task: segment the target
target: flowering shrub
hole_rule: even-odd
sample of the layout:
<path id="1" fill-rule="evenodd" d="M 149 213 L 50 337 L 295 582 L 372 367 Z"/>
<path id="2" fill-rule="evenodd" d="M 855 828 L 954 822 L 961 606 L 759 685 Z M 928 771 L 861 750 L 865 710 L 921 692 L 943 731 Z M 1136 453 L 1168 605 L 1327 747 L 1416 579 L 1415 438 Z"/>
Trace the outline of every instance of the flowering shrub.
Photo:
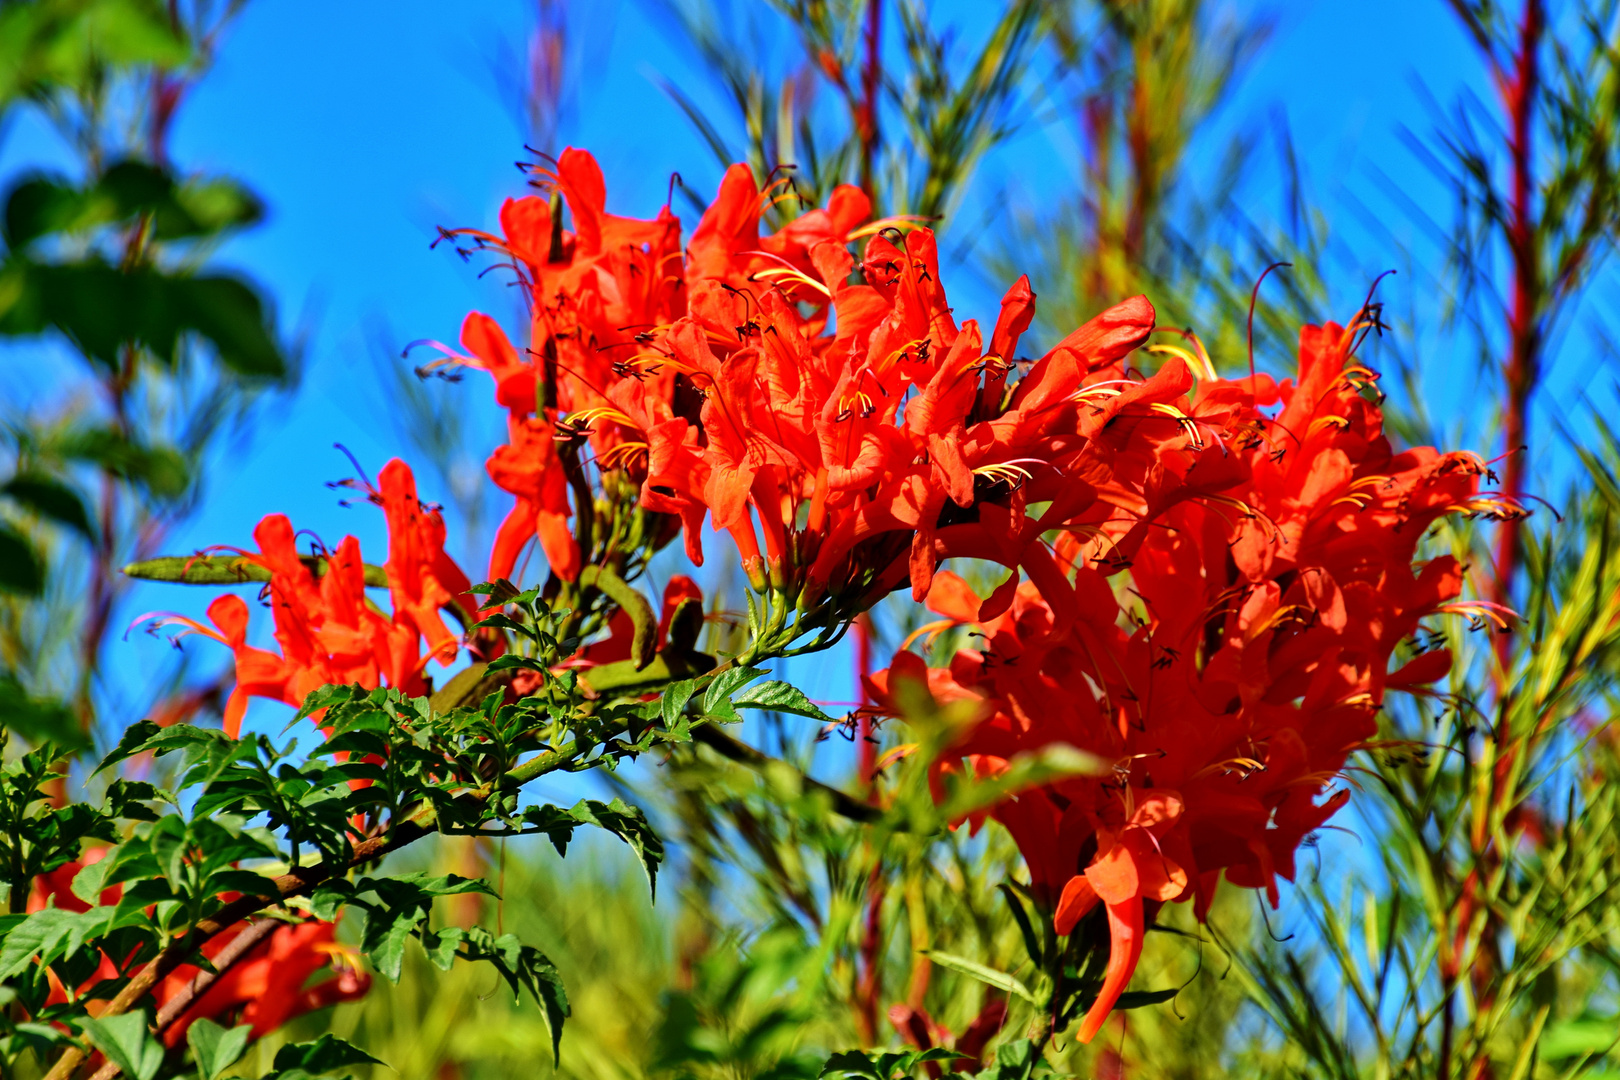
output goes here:
<path id="1" fill-rule="evenodd" d="M 542 193 L 505 203 L 499 233 L 445 231 L 462 253 L 491 252 L 522 288 L 532 317 L 524 349 L 478 312 L 423 371 L 485 370 L 508 425 L 487 472 L 514 501 L 490 548 L 487 582 L 475 586 L 444 552 L 445 525 L 401 461 L 350 482 L 387 515 L 388 561 L 368 566 L 354 537 L 300 555 L 292 522 L 271 514 L 254 530 L 257 549 L 154 560 L 131 574 L 201 584 L 263 582 L 279 651 L 249 645 L 249 607 L 233 594 L 213 601 L 208 622 L 155 620 L 221 642 L 234 652 L 237 678 L 221 733 L 146 723 L 132 730 L 102 768 L 140 753 L 179 754 L 195 804 L 128 782 L 64 844 L 18 863 L 52 902 L 5 922 L 2 973 L 35 980 L 24 1006 L 63 1080 L 94 1045 L 116 1070 L 153 1080 L 141 1052 L 109 1050 L 113 1019 L 155 1001 L 157 1012 L 131 1036 L 174 1047 L 195 1015 L 234 1018 L 258 1036 L 300 1011 L 365 989 L 346 959 L 337 979 L 306 990 L 312 956 L 338 955 L 330 925 L 348 907 L 364 912 L 362 951 L 391 979 L 412 936 L 435 962 L 485 960 L 539 1001 L 555 1037 L 569 1008 L 559 974 L 537 949 L 481 929 L 432 928 L 435 897 L 489 889 L 482 881 L 380 873 L 377 859 L 427 834 L 548 835 L 561 851 L 582 824 L 611 830 L 638 852 L 651 883 L 663 850 L 641 812 L 621 802 L 524 806 L 523 785 L 552 771 L 602 768 L 696 738 L 750 764 L 765 758 L 717 729 L 745 707 L 829 719 L 799 688 L 762 678 L 761 662 L 828 647 L 880 599 L 899 589 L 985 640 L 934 669 L 908 651 L 871 682 L 878 709 L 905 718 L 922 697 L 969 702 L 977 718 L 929 767 L 941 791 L 952 775 L 993 781 L 1023 755 L 1061 744 L 1087 752 L 1098 768 L 1004 791 L 982 812 L 1009 828 L 1029 864 L 1028 896 L 1055 945 L 1029 944 L 1052 984 L 1040 1005 L 1054 1031 L 1084 1011 L 1078 1038 L 1090 1040 L 1126 988 L 1157 905 L 1191 899 L 1202 915 L 1221 880 L 1276 896 L 1300 845 L 1348 796 L 1322 797 L 1391 690 L 1420 688 L 1446 672 L 1446 654 L 1426 651 L 1390 673 L 1391 656 L 1429 614 L 1458 608 L 1461 569 L 1448 557 L 1414 564 L 1421 535 L 1442 514 L 1515 512 L 1477 490 L 1484 466 L 1472 455 L 1393 449 L 1382 433 L 1372 374 L 1352 357 L 1372 319 L 1303 330 L 1297 379 L 1221 379 L 1194 335 L 1157 335 L 1153 305 L 1136 296 L 1098 315 L 1031 363 L 1016 354 L 1036 308 L 1027 279 L 1011 286 L 988 333 L 947 303 L 933 231 L 912 220 L 870 220 L 867 197 L 847 186 L 773 235 L 760 235 L 762 209 L 789 193 L 734 165 L 685 245 L 668 206 L 649 222 L 609 215 L 602 173 L 588 153 L 571 149 L 532 179 Z M 654 554 L 680 536 L 690 562 L 703 564 L 706 528 L 730 537 L 749 583 L 747 634 L 734 656 L 701 653 L 702 595 L 688 577 L 671 579 L 658 614 L 636 585 Z M 304 763 L 241 729 L 250 696 L 297 705 L 328 737 Z M 44 766 L 16 779 L 15 829 L 50 819 Z M 1003 567 L 1007 578 L 981 598 L 945 562 Z M 288 922 L 260 945 L 218 962 L 267 909 Z M 201 994 L 184 1014 L 163 1011 L 181 981 Z M 115 845 L 99 863 L 76 862 L 88 837 Z M 845 796 L 834 804 L 868 821 L 886 812 Z M 199 952 L 216 960 L 213 974 L 188 977 Z M 86 956 L 117 970 L 86 982 Z M 549 569 L 536 587 L 529 567 L 536 549 Z M 391 613 L 366 596 L 386 586 Z"/>

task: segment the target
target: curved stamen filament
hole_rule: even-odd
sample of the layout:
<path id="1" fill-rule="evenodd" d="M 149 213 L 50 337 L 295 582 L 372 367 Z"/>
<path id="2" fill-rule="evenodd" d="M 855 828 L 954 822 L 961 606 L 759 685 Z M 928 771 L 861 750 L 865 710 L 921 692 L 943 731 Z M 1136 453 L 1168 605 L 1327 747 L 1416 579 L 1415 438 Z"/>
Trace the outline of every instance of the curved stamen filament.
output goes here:
<path id="1" fill-rule="evenodd" d="M 650 454 L 648 444 L 644 442 L 632 441 L 619 444 L 598 455 L 597 462 L 599 469 L 606 470 L 621 467 L 626 467 L 638 457 Z"/>
<path id="2" fill-rule="evenodd" d="M 751 277 L 755 280 L 764 280 L 779 286 L 782 280 L 787 280 L 814 289 L 830 300 L 833 296 L 827 287 L 796 268 L 768 268 L 754 273 Z"/>
<path id="3" fill-rule="evenodd" d="M 846 240 L 854 240 L 877 234 L 888 228 L 893 228 L 903 231 L 918 228 L 924 223 L 935 219 L 919 215 L 898 215 L 873 221 L 846 234 Z"/>

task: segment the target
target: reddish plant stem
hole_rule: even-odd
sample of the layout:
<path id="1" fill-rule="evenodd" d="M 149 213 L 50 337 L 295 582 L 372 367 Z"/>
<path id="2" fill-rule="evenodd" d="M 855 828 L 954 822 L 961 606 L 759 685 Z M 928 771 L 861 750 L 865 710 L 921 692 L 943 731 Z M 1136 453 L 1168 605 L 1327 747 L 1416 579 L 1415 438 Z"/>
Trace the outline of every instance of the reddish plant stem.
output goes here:
<path id="1" fill-rule="evenodd" d="M 1507 397 L 1503 423 L 1505 456 L 1500 491 L 1513 500 L 1523 496 L 1528 435 L 1527 418 L 1529 404 L 1541 374 L 1543 292 L 1537 246 L 1537 224 L 1534 219 L 1533 121 L 1539 86 L 1538 49 L 1545 26 L 1541 0 L 1526 0 L 1520 23 L 1519 38 L 1511 72 L 1498 71 L 1499 90 L 1509 121 L 1508 149 L 1511 161 L 1511 184 L 1507 241 L 1513 269 L 1512 299 L 1508 319 L 1508 352 L 1503 369 Z M 1521 520 L 1511 519 L 1499 524 L 1496 542 L 1496 569 L 1492 599 L 1508 606 L 1522 559 L 1523 528 Z M 1505 662 L 1509 642 L 1498 639 L 1497 653 Z"/>
<path id="2" fill-rule="evenodd" d="M 1511 503 L 1523 499 L 1528 449 L 1528 410 L 1541 376 L 1543 340 L 1542 317 L 1547 299 L 1541 272 L 1536 214 L 1533 141 L 1536 101 L 1540 91 L 1538 53 L 1545 26 L 1542 0 L 1524 0 L 1516 43 L 1508 68 L 1496 65 L 1495 75 L 1508 126 L 1507 146 L 1511 172 L 1505 237 L 1514 278 L 1507 320 L 1507 353 L 1502 367 L 1505 395 L 1503 418 L 1504 454 L 1500 490 Z M 1499 665 L 1498 716 L 1493 735 L 1496 745 L 1488 807 L 1477 814 L 1471 837 L 1475 864 L 1463 884 L 1458 910 L 1458 961 L 1468 925 L 1481 902 L 1479 895 L 1484 879 L 1499 863 L 1487 822 L 1515 799 L 1512 780 L 1518 747 L 1512 744 L 1509 709 L 1512 643 L 1507 634 L 1497 635 L 1494 651 Z M 1495 574 L 1491 584 L 1491 600 L 1510 608 L 1523 557 L 1523 520 L 1512 516 L 1499 524 L 1495 544 Z M 1494 977 L 1500 966 L 1492 915 L 1467 972 L 1479 1012 L 1489 1013 L 1495 1004 Z M 1488 1080 L 1495 1072 L 1483 1048 L 1475 1048 L 1463 1071 L 1470 1080 Z M 1447 1068 L 1451 1054 L 1450 1011 L 1448 1007 L 1445 1054 Z"/>
<path id="3" fill-rule="evenodd" d="M 154 1032 L 160 1037 L 191 1008 L 193 1004 L 227 973 L 246 958 L 257 946 L 267 940 L 283 923 L 276 919 L 267 917 L 248 926 L 227 944 L 211 961 L 213 971 L 200 971 L 186 987 L 158 1011 L 153 1024 Z M 121 1067 L 109 1060 L 91 1076 L 90 1080 L 112 1080 L 121 1073 Z"/>
<path id="4" fill-rule="evenodd" d="M 864 929 L 860 949 L 862 966 L 856 989 L 856 1024 L 863 1046 L 874 1046 L 878 1043 L 879 1002 L 882 992 L 881 968 L 882 934 L 881 919 L 884 881 L 880 866 L 874 866 L 867 882 L 867 906 Z"/>
<path id="5" fill-rule="evenodd" d="M 881 82 L 881 34 L 882 0 L 868 0 L 864 40 L 866 56 L 861 76 L 861 100 L 856 113 L 857 133 L 861 143 L 860 182 L 863 189 L 875 202 L 877 194 L 874 180 L 875 152 L 879 137 L 878 98 Z"/>
<path id="6" fill-rule="evenodd" d="M 867 883 L 867 906 L 860 950 L 860 970 L 856 990 L 856 1023 L 864 1044 L 868 1046 L 876 1045 L 880 1017 L 882 932 L 881 921 L 884 883 L 881 865 L 874 865 Z M 857 739 L 860 782 L 868 802 L 875 802 L 873 783 L 876 767 L 876 743 L 871 716 L 863 710 L 857 719 Z M 854 628 L 856 634 L 859 698 L 863 706 L 870 705 L 865 680 L 873 670 L 872 629 L 869 615 L 864 613 L 857 617 Z"/>

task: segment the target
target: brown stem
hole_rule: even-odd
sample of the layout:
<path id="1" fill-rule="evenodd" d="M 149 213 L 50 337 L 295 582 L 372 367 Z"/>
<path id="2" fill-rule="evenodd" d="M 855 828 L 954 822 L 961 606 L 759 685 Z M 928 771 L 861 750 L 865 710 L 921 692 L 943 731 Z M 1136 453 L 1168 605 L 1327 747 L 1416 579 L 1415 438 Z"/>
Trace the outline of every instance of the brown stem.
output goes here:
<path id="1" fill-rule="evenodd" d="M 158 1011 L 153 1026 L 154 1033 L 161 1037 L 205 993 L 222 977 L 244 959 L 257 946 L 269 938 L 283 923 L 275 918 L 265 918 L 251 924 L 228 943 L 211 961 L 214 970 L 199 972 L 187 986 Z M 121 1066 L 109 1060 L 91 1076 L 91 1080 L 112 1080 L 121 1073 Z"/>
<path id="2" fill-rule="evenodd" d="M 213 916 L 198 921 L 187 935 L 166 947 L 137 973 L 98 1015 L 102 1018 L 123 1014 L 135 1006 L 163 979 L 188 960 L 209 941 L 230 927 L 268 906 L 312 890 L 324 882 L 428 835 L 433 830 L 413 820 L 408 820 L 389 835 L 371 838 L 353 846 L 349 860 L 334 867 L 300 867 L 273 880 L 276 896 L 245 896 L 224 906 Z M 45 1080 L 70 1080 L 85 1057 L 83 1050 L 69 1047 L 46 1074 Z"/>

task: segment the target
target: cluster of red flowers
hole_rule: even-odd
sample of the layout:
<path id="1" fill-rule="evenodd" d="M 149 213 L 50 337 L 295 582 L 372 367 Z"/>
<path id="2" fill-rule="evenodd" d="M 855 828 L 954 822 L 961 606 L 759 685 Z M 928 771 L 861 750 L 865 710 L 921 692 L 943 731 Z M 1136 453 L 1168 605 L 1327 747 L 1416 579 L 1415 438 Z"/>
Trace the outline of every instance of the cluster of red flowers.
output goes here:
<path id="1" fill-rule="evenodd" d="M 249 608 L 242 598 L 228 593 L 207 608 L 212 627 L 178 616 L 163 616 L 158 625 L 176 624 L 224 643 L 235 654 L 236 684 L 223 710 L 226 733 L 237 736 L 250 697 L 262 697 L 299 707 L 310 692 L 328 684 L 390 685 L 419 695 L 428 689 L 423 670 L 430 659 L 447 666 L 459 654 L 461 639 L 444 624 L 442 612 L 449 609 L 466 625 L 478 608 L 466 576 L 444 552 L 445 528 L 439 511 L 419 501 L 412 472 L 403 462 L 394 459 L 381 470 L 376 487 L 364 483 L 369 498 L 383 508 L 389 527 L 389 559 L 384 568 L 394 611 L 388 616 L 366 597 L 367 571 L 357 538 L 347 535 L 335 549 L 301 558 L 293 526 L 283 514 L 266 516 L 254 531 L 259 550 L 235 552 L 245 562 L 270 572 L 264 595 L 272 611 L 280 654 L 247 644 Z M 335 923 L 312 919 L 277 927 L 216 981 L 164 1032 L 167 1045 L 177 1046 L 196 1017 L 229 1017 L 252 1026 L 255 1039 L 310 1011 L 364 996 L 371 980 L 335 939 Z M 88 909 L 69 889 L 83 863 L 73 862 L 37 880 L 29 911 L 51 904 L 70 910 Z M 186 990 L 200 970 L 187 964 L 174 970 L 154 992 L 159 1008 Z M 248 928 L 244 923 L 210 940 L 203 951 L 211 960 Z M 113 960 L 103 954 L 101 965 L 80 992 L 103 980 L 123 977 Z M 335 976 L 306 987 L 312 976 L 330 966 Z M 103 895 L 102 903 L 116 903 L 120 888 Z"/>
<path id="2" fill-rule="evenodd" d="M 309 1012 L 362 997 L 370 987 L 370 976 L 361 969 L 353 950 L 335 941 L 335 924 L 315 919 L 300 923 L 278 925 L 189 1004 L 163 1032 L 163 1043 L 172 1048 L 182 1043 L 191 1024 L 201 1017 L 252 1026 L 252 1038 L 260 1037 Z M 71 891 L 72 881 L 84 866 L 100 860 L 106 849 L 91 849 L 82 857 L 38 878 L 26 905 L 29 914 L 49 906 L 81 913 L 91 907 Z M 176 967 L 153 991 L 159 1011 L 188 990 L 202 970 L 190 964 Z M 126 979 L 129 973 L 104 952 L 98 967 L 74 992 L 81 997 L 102 982 Z M 202 951 L 211 960 L 227 950 L 249 924 L 240 923 L 206 943 Z M 51 991 L 47 1005 L 67 1001 L 67 990 L 51 971 Z M 122 886 L 111 886 L 99 898 L 102 905 L 115 905 L 122 894 Z M 311 976 L 330 967 L 334 976 L 310 985 Z"/>
<path id="3" fill-rule="evenodd" d="M 1051 553 L 1069 573 L 1020 583 L 1016 574 L 984 602 L 950 571 L 936 576 L 927 603 L 950 624 L 972 626 L 984 641 L 933 670 L 909 651 L 872 680 L 875 698 L 893 710 L 908 679 L 942 700 L 974 700 L 985 716 L 936 768 L 995 776 L 1016 755 L 1059 743 L 1086 750 L 1110 766 L 1105 775 L 1078 777 L 1023 793 L 990 811 L 1012 833 L 1029 867 L 1032 887 L 1065 935 L 1099 902 L 1105 907 L 1112 947 L 1100 994 L 1081 1025 L 1081 1040 L 1094 1037 L 1135 970 L 1147 921 L 1163 902 L 1191 900 L 1202 919 L 1221 879 L 1278 897 L 1276 877 L 1293 878 L 1298 845 L 1348 800 L 1344 789 L 1318 803 L 1353 751 L 1373 737 L 1385 693 L 1429 684 L 1450 670 L 1447 651 L 1427 650 L 1390 674 L 1391 655 L 1427 615 L 1478 608 L 1457 603 L 1463 569 L 1448 555 L 1414 567 L 1417 544 L 1433 521 L 1446 514 L 1514 512 L 1476 489 L 1485 466 L 1472 455 L 1392 449 L 1369 389 L 1374 376 L 1351 355 L 1360 324 L 1303 328 L 1297 379 L 1194 380 L 1179 359 L 1144 379 L 1116 361 L 1091 365 L 1081 387 L 1058 400 L 1053 444 L 1027 483 L 979 512 L 1034 536 L 1057 529 Z"/>
<path id="4" fill-rule="evenodd" d="M 1477 494 L 1484 465 L 1472 455 L 1394 450 L 1383 434 L 1372 374 L 1351 356 L 1370 319 L 1303 330 L 1297 380 L 1219 380 L 1196 338 L 1148 347 L 1168 359 L 1147 378 L 1129 360 L 1155 333 L 1155 310 L 1140 296 L 1102 313 L 1029 366 L 1014 359 L 1035 307 L 1026 279 L 1009 290 L 989 341 L 972 319 L 957 325 L 941 284 L 933 232 L 896 221 L 867 223 L 868 199 L 848 186 L 774 235 L 760 236 L 762 211 L 791 194 L 734 165 L 681 255 L 678 223 L 666 208 L 651 222 L 608 216 L 601 172 L 587 153 L 570 149 L 540 181 L 556 194 L 507 202 L 500 235 L 473 234 L 509 256 L 531 302 L 533 346 L 521 356 L 485 315 L 469 316 L 462 339 L 510 412 L 510 440 L 488 463 L 495 482 L 519 496 L 492 558 L 492 574 L 507 572 L 532 533 L 564 580 L 588 559 L 568 521 L 585 506 L 578 451 L 587 441 L 600 471 L 632 480 L 643 509 L 679 515 L 695 563 L 704 520 L 734 537 L 753 586 L 803 610 L 830 594 L 845 619 L 909 580 L 914 596 L 987 637 L 936 672 L 906 652 L 874 688 L 885 701 L 895 677 L 926 679 L 937 695 L 980 699 L 988 716 L 958 749 L 956 767 L 992 773 L 1017 753 L 1062 741 L 1113 763 L 1112 773 L 1027 793 L 993 811 L 1012 831 L 1063 934 L 1100 900 L 1114 941 L 1102 991 L 1080 1032 L 1091 1039 L 1135 969 L 1148 905 L 1193 898 L 1204 913 L 1220 879 L 1276 894 L 1275 877 L 1291 877 L 1297 846 L 1345 801 L 1344 792 L 1317 803 L 1352 749 L 1371 738 L 1385 691 L 1433 682 L 1450 663 L 1438 650 L 1388 674 L 1395 647 L 1460 593 L 1461 569 L 1447 557 L 1414 569 L 1415 547 L 1430 524 L 1444 513 L 1513 512 Z M 937 567 L 953 556 L 995 562 L 1014 571 L 985 601 Z M 858 261 L 850 242 L 869 236 Z"/>
<path id="5" fill-rule="evenodd" d="M 986 641 L 935 671 L 905 651 L 873 684 L 877 701 L 896 708 L 896 680 L 924 682 L 937 697 L 980 701 L 985 716 L 941 767 L 993 774 L 1017 754 L 1064 742 L 1112 764 L 1112 772 L 1026 792 L 991 811 L 1018 839 L 1037 893 L 1066 935 L 1097 902 L 1105 905 L 1113 943 L 1103 988 L 1080 1033 L 1091 1039 L 1129 979 L 1155 904 L 1190 899 L 1205 913 L 1220 879 L 1276 894 L 1276 876 L 1292 877 L 1296 849 L 1346 798 L 1316 799 L 1371 734 L 1385 692 L 1439 679 L 1450 658 L 1433 651 L 1388 674 L 1396 645 L 1459 595 L 1461 569 L 1447 557 L 1413 569 L 1417 542 L 1440 515 L 1504 510 L 1478 493 L 1479 459 L 1425 449 L 1395 452 L 1382 432 L 1372 374 L 1351 356 L 1370 318 L 1302 331 L 1298 378 L 1219 380 L 1196 338 L 1153 344 L 1155 309 L 1139 296 L 1098 315 L 1032 363 L 1015 359 L 1036 302 L 1025 278 L 1010 288 L 988 337 L 972 319 L 957 323 L 940 282 L 934 233 L 905 220 L 871 221 L 867 196 L 848 186 L 772 235 L 760 235 L 764 211 L 795 194 L 781 181 L 761 189 L 747 166 L 732 166 L 683 251 L 680 223 L 667 206 L 650 222 L 608 215 L 602 173 L 588 153 L 570 149 L 534 182 L 547 193 L 505 203 L 500 235 L 464 230 L 445 234 L 501 253 L 530 302 L 530 346 L 520 352 L 491 318 L 474 312 L 443 361 L 488 370 L 507 418 L 507 440 L 488 460 L 490 478 L 516 499 L 492 546 L 490 578 L 512 578 L 535 540 L 559 583 L 576 581 L 589 564 L 622 569 L 683 532 L 690 560 L 701 564 L 704 524 L 729 533 L 774 617 L 834 629 L 904 584 L 952 622 L 975 626 Z M 475 612 L 465 577 L 443 553 L 443 522 L 417 501 L 408 468 L 392 462 L 374 496 L 389 513 L 391 618 L 366 604 L 358 544 L 346 538 L 318 580 L 297 555 L 286 519 L 267 517 L 247 558 L 269 569 L 280 656 L 245 645 L 246 606 L 226 596 L 209 611 L 239 667 L 226 725 L 235 730 L 246 694 L 296 702 L 323 682 L 387 683 L 418 692 L 427 658 L 449 659 L 458 647 L 439 610 Z M 983 600 L 939 564 L 952 557 L 996 563 L 1013 572 Z M 1150 377 L 1131 363 L 1142 349 L 1165 358 Z M 576 663 L 602 662 L 624 650 L 600 645 Z"/>
<path id="6" fill-rule="evenodd" d="M 309 693 L 328 684 L 389 685 L 417 695 L 426 691 L 424 668 L 430 659 L 448 666 L 459 653 L 461 640 L 444 623 L 442 610 L 450 610 L 467 626 L 480 605 L 467 591 L 471 582 L 444 550 L 445 527 L 439 511 L 419 501 L 410 467 L 395 458 L 386 465 L 369 497 L 384 509 L 389 527 L 389 559 L 384 568 L 393 606 L 391 617 L 366 599 L 366 568 L 357 539 L 351 535 L 319 557 L 300 558 L 292 525 L 283 514 L 267 515 L 253 532 L 259 551 L 236 551 L 243 561 L 266 569 L 272 576 L 264 591 L 272 611 L 280 655 L 246 644 L 250 610 L 240 597 L 230 594 L 217 598 L 207 610 L 213 629 L 180 616 L 165 616 L 159 625 L 177 624 L 226 644 L 235 654 L 236 685 L 224 709 L 224 730 L 236 737 L 250 697 L 261 697 L 300 707 Z"/>
<path id="7" fill-rule="evenodd" d="M 463 326 L 464 363 L 488 369 L 509 415 L 509 441 L 488 460 L 490 476 L 518 499 L 495 544 L 490 575 L 508 576 L 528 538 L 536 534 L 554 573 L 570 581 L 589 557 L 569 521 L 582 507 L 579 448 L 587 442 L 599 470 L 631 479 L 643 509 L 679 517 L 692 561 L 702 563 L 702 523 L 733 536 L 753 585 L 810 605 L 829 592 L 844 599 L 841 611 L 859 611 L 906 579 L 925 592 L 937 551 L 1038 563 L 1031 573 L 1056 573 L 1027 535 L 984 537 L 984 529 L 945 530 L 947 500 L 969 509 L 976 489 L 1007 484 L 1052 425 L 1051 402 L 1078 388 L 1081 372 L 1068 360 L 1007 391 L 1014 350 L 1033 313 L 1033 296 L 1022 279 L 1008 294 L 988 346 L 973 320 L 957 326 L 941 285 L 933 232 L 899 220 L 869 221 L 870 203 L 860 190 L 847 185 L 773 235 L 760 236 L 762 211 L 791 194 L 779 183 L 760 190 L 747 166 L 733 166 L 681 255 L 679 223 L 666 207 L 653 222 L 606 215 L 602 173 L 587 152 L 569 149 L 545 177 L 559 197 L 510 200 L 500 213 L 504 235 L 458 232 L 507 255 L 527 290 L 533 315 L 531 347 L 521 355 L 488 316 L 471 314 Z M 1152 307 L 1140 298 L 1102 316 L 1065 343 L 1063 354 L 1106 363 L 1144 341 L 1152 325 Z M 574 231 L 561 227 L 562 203 L 572 212 Z M 859 263 L 849 245 L 869 236 Z"/>

